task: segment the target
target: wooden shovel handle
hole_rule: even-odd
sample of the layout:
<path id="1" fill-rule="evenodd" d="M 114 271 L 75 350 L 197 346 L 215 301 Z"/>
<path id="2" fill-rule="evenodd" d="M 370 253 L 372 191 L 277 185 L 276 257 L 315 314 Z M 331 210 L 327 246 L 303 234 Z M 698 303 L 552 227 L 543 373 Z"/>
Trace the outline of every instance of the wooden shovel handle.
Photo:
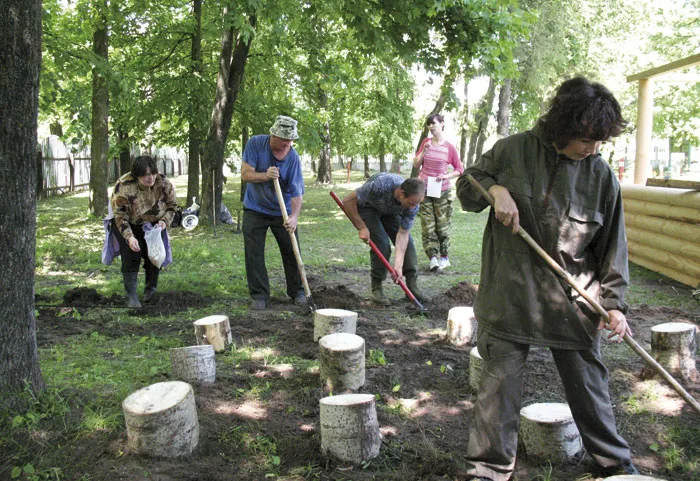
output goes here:
<path id="1" fill-rule="evenodd" d="M 568 272 L 563 269 L 547 252 L 543 250 L 531 236 L 521 227 L 520 227 L 516 233 L 551 267 L 553 271 L 561 277 L 585 299 L 602 317 L 607 325 L 611 321 L 608 312 L 579 285 Z M 648 353 L 627 333 L 622 339 L 677 391 L 676 392 L 694 408 L 700 414 L 700 404 Z M 469 181 L 489 203 L 493 208 L 495 201 L 493 197 L 470 173 L 465 173 Z"/>
<path id="2" fill-rule="evenodd" d="M 305 295 L 310 302 L 311 294 L 306 275 L 305 267 L 301 257 L 300 251 L 296 236 L 293 232 L 289 232 L 290 237 L 294 253 L 300 274 L 305 294 Z M 273 181 L 276 194 L 282 215 L 284 223 L 288 221 L 288 216 L 284 199 L 278 179 L 274 177 Z"/>

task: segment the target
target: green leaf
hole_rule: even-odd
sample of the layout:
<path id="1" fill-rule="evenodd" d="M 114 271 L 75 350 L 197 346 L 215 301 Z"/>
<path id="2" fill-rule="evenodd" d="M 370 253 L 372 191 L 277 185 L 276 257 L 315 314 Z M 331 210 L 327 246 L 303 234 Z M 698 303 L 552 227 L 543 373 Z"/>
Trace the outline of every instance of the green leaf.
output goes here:
<path id="1" fill-rule="evenodd" d="M 15 479 L 19 477 L 20 476 L 22 472 L 22 468 L 18 466 L 14 466 L 11 473 L 11 479 Z"/>
<path id="2" fill-rule="evenodd" d="M 272 463 L 273 465 L 277 466 L 281 464 L 281 458 L 278 456 L 273 455 L 272 457 L 271 455 Z"/>
<path id="3" fill-rule="evenodd" d="M 11 427 L 14 428 L 21 426 L 24 423 L 25 419 L 23 416 L 19 415 L 13 418 Z"/>
<path id="4" fill-rule="evenodd" d="M 35 474 L 35 469 L 33 465 L 28 463 L 29 464 L 25 464 L 23 468 L 23 471 L 28 474 Z"/>
<path id="5" fill-rule="evenodd" d="M 396 384 L 392 389 L 393 390 L 391 391 L 395 393 L 399 391 L 401 386 L 400 384 Z"/>
<path id="6" fill-rule="evenodd" d="M 658 452 L 659 450 L 659 445 L 656 443 L 649 445 L 649 449 L 653 451 L 654 452 Z"/>

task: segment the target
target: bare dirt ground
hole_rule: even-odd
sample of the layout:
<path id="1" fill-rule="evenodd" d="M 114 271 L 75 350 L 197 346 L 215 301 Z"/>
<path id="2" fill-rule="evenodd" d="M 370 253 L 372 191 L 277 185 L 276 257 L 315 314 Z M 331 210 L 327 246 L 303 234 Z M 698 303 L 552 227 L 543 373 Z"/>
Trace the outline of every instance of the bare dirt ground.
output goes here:
<path id="1" fill-rule="evenodd" d="M 445 321 L 449 307 L 474 304 L 475 287 L 463 281 L 433 298 L 427 314 L 419 314 L 409 302 L 399 301 L 387 308 L 377 308 L 361 295 L 367 288 L 346 283 L 326 283 L 312 276 L 309 281 L 317 307 L 343 308 L 358 312 L 357 334 L 365 339 L 366 349 L 382 349 L 387 364 L 367 364 L 366 383 L 360 391 L 377 395 L 378 417 L 384 439 L 380 457 L 356 468 L 320 456 L 319 399 L 324 396 L 317 371 L 297 372 L 283 364 L 268 365 L 262 360 L 232 364 L 217 362 L 217 381 L 212 387 L 195 386 L 201 433 L 199 446 L 191 457 L 181 460 L 144 459 L 128 452 L 125 430 L 72 441 L 71 456 L 81 460 L 89 480 L 121 480 L 198 481 L 283 479 L 362 480 L 462 480 L 474 395 L 468 384 L 470 346 L 456 347 L 445 342 Z M 659 385 L 654 396 L 643 395 L 646 384 L 639 376 L 644 364 L 639 357 L 625 355 L 626 345 L 605 344 L 604 351 L 619 428 L 632 447 L 634 458 L 642 473 L 673 479 L 665 470 L 663 457 L 649 447 L 660 442 L 663 429 L 654 420 L 656 416 L 676 416 L 699 426 L 698 418 L 671 390 Z M 87 321 L 60 315 L 64 310 L 122 306 L 123 297 L 105 298 L 90 289 L 67 290 L 62 307 L 40 308 L 38 341 L 45 348 L 75 334 L 98 331 L 109 337 L 141 334 L 170 335 L 191 328 L 191 320 L 164 322 L 160 316 L 174 315 L 191 307 L 205 307 L 210 300 L 190 293 L 159 291 L 156 306 L 141 309 L 142 323 L 138 326 L 120 324 L 109 318 Z M 291 357 L 316 360 L 318 348 L 313 341 L 313 317 L 306 309 L 292 306 L 288 301 L 274 300 L 272 309 L 229 318 L 236 345 L 275 343 L 278 358 Z M 564 402 L 563 390 L 549 351 L 532 347 L 525 380 L 524 406 L 535 402 Z M 551 465 L 545 460 L 531 458 L 519 449 L 516 480 L 601 480 L 602 474 L 590 457 L 563 465 Z M 638 341 L 649 350 L 650 326 L 665 322 L 700 322 L 700 315 L 679 310 L 642 305 L 634 308 L 628 316 Z M 254 400 L 239 396 L 240 391 L 249 390 L 256 381 L 267 381 L 268 391 Z M 245 443 L 250 438 L 270 440 L 280 464 L 270 464 L 269 449 Z M 624 402 L 633 395 L 651 402 L 641 415 Z M 699 397 L 699 385 L 685 385 L 693 397 Z"/>

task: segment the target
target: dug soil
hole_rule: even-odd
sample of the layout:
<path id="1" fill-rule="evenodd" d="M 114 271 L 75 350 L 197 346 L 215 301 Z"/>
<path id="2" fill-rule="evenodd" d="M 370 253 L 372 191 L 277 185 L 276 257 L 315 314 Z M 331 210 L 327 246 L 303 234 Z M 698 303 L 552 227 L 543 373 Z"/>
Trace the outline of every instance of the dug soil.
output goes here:
<path id="1" fill-rule="evenodd" d="M 357 467 L 323 457 L 320 447 L 319 399 L 325 396 L 317 368 L 295 369 L 288 359 L 315 361 L 319 350 L 313 339 L 313 315 L 306 309 L 277 298 L 267 311 L 251 311 L 241 316 L 229 316 L 235 346 L 271 346 L 272 355 L 235 363 L 222 361 L 233 353 L 217 354 L 217 380 L 212 386 L 194 386 L 201 433 L 199 445 L 190 457 L 178 460 L 146 459 L 128 451 L 125 429 L 65 442 L 79 467 L 72 473 L 65 467 L 66 479 L 115 480 L 203 481 L 284 479 L 359 480 L 464 480 L 465 456 L 475 397 L 469 386 L 469 346 L 455 346 L 446 341 L 445 325 L 449 307 L 473 305 L 477 287 L 463 281 L 444 292 L 434 294 L 427 313 L 419 313 L 411 303 L 397 298 L 390 307 L 375 307 L 368 301 L 367 287 L 348 283 L 327 283 L 311 276 L 310 281 L 316 307 L 348 309 L 358 313 L 357 334 L 365 340 L 367 360 L 365 385 L 358 392 L 375 394 L 378 414 L 383 440 L 380 456 Z M 604 343 L 603 355 L 610 372 L 610 387 L 619 429 L 631 446 L 634 460 L 642 473 L 670 479 L 662 455 L 663 428 L 653 421 L 656 416 L 675 416 L 689 423 L 698 423 L 698 417 L 669 387 L 641 379 L 643 361 L 624 344 Z M 156 304 L 137 311 L 142 320 L 137 327 L 116 322 L 107 314 L 101 317 L 71 315 L 99 307 L 106 312 L 123 304 L 122 297 L 104 298 L 90 288 L 68 290 L 60 307 L 40 307 L 38 338 L 41 347 L 49 347 L 74 335 L 97 331 L 109 337 L 140 335 L 169 336 L 192 330 L 187 308 L 205 307 L 212 301 L 189 292 L 158 292 Z M 588 456 L 560 465 L 526 455 L 522 446 L 518 453 L 515 480 L 600 480 L 604 474 Z M 540 402 L 564 402 L 565 398 L 556 369 L 548 349 L 532 347 L 524 381 L 524 405 Z M 649 351 L 651 326 L 666 322 L 699 323 L 699 314 L 643 305 L 634 307 L 628 316 L 638 342 Z M 684 384 L 696 399 L 700 391 L 697 385 Z M 250 396 L 254 386 L 260 394 Z"/>

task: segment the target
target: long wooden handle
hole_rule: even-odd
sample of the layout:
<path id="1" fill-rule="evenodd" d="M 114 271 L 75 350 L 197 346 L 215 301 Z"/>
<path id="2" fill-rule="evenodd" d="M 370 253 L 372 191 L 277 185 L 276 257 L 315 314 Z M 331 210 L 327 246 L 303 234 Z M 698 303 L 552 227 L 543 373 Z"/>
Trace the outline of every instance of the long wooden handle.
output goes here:
<path id="1" fill-rule="evenodd" d="M 609 324 L 610 318 L 608 312 L 579 285 L 568 272 L 563 269 L 547 252 L 543 250 L 531 236 L 521 227 L 520 227 L 516 233 L 551 267 L 553 271 L 561 277 L 573 288 L 598 312 L 606 323 Z M 700 412 L 700 403 L 696 400 L 648 353 L 627 333 L 622 339 L 677 391 L 699 414 Z M 495 201 L 493 197 L 471 174 L 466 173 L 467 178 L 470 182 L 488 202 L 493 208 Z"/>
<path id="2" fill-rule="evenodd" d="M 311 298 L 311 293 L 306 276 L 305 267 L 302 260 L 296 236 L 293 232 L 289 232 L 290 237 L 294 253 L 300 274 L 305 294 L 307 300 Z M 283 196 L 279 182 L 279 181 L 276 177 L 273 181 L 276 194 L 282 215 L 284 223 L 288 221 L 288 216 Z"/>

